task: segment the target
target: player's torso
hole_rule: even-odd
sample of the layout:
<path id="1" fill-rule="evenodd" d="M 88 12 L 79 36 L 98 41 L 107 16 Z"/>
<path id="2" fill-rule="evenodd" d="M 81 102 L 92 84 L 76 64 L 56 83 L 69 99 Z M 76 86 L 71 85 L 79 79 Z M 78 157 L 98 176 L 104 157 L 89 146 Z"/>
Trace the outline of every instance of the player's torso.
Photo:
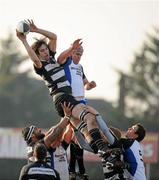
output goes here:
<path id="1" fill-rule="evenodd" d="M 61 146 L 59 146 L 59 148 L 58 146 L 54 152 L 54 165 L 55 169 L 59 172 L 61 179 L 62 180 L 67 180 L 69 179 L 68 164 L 67 157 L 67 153 L 65 149 Z"/>
<path id="2" fill-rule="evenodd" d="M 132 176 L 134 180 L 140 179 L 144 180 L 146 179 L 145 174 L 145 169 L 143 161 L 142 153 L 140 143 L 135 140 L 131 146 L 125 151 L 124 155 L 126 162 L 128 162 L 129 163 L 131 168 L 130 169 L 130 173 Z"/>
<path id="3" fill-rule="evenodd" d="M 40 69 L 38 69 L 34 67 L 37 74 L 38 74 L 42 77 L 45 82 L 45 83 L 48 87 L 51 95 L 60 92 L 60 88 L 63 91 L 65 91 L 65 88 L 70 88 L 70 84 L 66 78 L 64 68 L 63 70 L 63 66 L 60 65 L 55 61 L 56 60 L 52 58 L 49 62 L 45 61 L 42 60 L 42 68 Z"/>
<path id="4" fill-rule="evenodd" d="M 48 179 L 52 180 L 55 179 L 56 175 L 54 170 L 49 166 L 46 163 L 38 161 L 36 162 L 31 163 L 26 166 L 25 165 L 25 170 L 24 172 L 28 178 L 29 179 L 39 179 L 50 180 Z"/>
<path id="5" fill-rule="evenodd" d="M 83 69 L 81 65 L 82 64 L 74 64 L 74 62 L 70 59 L 64 66 L 64 71 L 65 69 L 66 76 L 71 85 L 72 90 L 72 94 L 74 97 L 78 97 L 79 96 L 84 97 L 84 85 L 83 80 L 84 76 Z"/>

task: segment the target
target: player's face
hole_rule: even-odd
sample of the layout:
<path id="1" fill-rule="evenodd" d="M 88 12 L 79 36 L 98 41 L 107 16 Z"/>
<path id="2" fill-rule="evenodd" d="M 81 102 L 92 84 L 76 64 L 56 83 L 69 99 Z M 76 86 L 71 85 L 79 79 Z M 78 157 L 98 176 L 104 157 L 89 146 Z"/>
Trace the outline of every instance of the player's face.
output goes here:
<path id="1" fill-rule="evenodd" d="M 126 137 L 130 139 L 136 139 L 138 135 L 136 134 L 138 127 L 139 126 L 135 125 L 129 128 L 128 129 L 126 133 Z"/>
<path id="2" fill-rule="evenodd" d="M 50 56 L 48 47 L 44 44 L 43 43 L 39 49 L 39 58 L 42 60 L 49 60 Z"/>
<path id="3" fill-rule="evenodd" d="M 83 55 L 83 49 L 84 48 L 80 47 L 79 48 L 73 51 L 72 54 L 72 58 L 74 63 L 77 64 L 78 64 L 80 60 L 82 55 Z"/>
<path id="4" fill-rule="evenodd" d="M 81 58 L 82 54 L 81 52 L 73 52 L 72 57 L 74 63 L 77 64 L 78 64 Z"/>
<path id="5" fill-rule="evenodd" d="M 39 140 L 44 138 L 45 136 L 45 134 L 41 132 L 41 129 L 36 127 L 35 128 L 33 133 L 37 140 L 38 139 Z"/>

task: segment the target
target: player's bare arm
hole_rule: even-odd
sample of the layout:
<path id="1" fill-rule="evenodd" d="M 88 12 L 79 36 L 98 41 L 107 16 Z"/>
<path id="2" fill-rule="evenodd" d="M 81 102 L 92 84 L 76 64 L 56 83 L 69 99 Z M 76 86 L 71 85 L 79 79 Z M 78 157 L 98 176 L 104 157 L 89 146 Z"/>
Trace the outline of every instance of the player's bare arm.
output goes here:
<path id="1" fill-rule="evenodd" d="M 18 32 L 17 30 L 16 33 L 16 34 L 19 39 L 23 44 L 30 58 L 33 62 L 34 64 L 37 68 L 41 68 L 42 66 L 40 59 L 38 57 L 29 44 L 28 44 L 27 40 L 26 35 L 23 34 Z"/>
<path id="2" fill-rule="evenodd" d="M 84 81 L 84 85 L 86 90 L 90 90 L 96 87 L 96 82 L 94 81 L 90 81 L 90 82 L 86 79 L 84 79 L 83 83 Z"/>
<path id="3" fill-rule="evenodd" d="M 71 46 L 66 50 L 61 53 L 57 59 L 57 62 L 60 64 L 64 64 L 69 56 L 71 56 L 72 51 L 75 49 L 76 49 L 81 46 L 82 42 L 81 39 L 78 39 L 74 41 L 72 45 L 71 43 Z"/>
<path id="4" fill-rule="evenodd" d="M 56 50 L 57 35 L 55 33 L 42 29 L 37 27 L 32 19 L 31 20 L 27 19 L 29 20 L 26 20 L 30 26 L 30 32 L 33 32 L 38 33 L 48 38 L 49 40 L 49 44 L 48 44 L 51 51 L 55 52 Z"/>
<path id="5" fill-rule="evenodd" d="M 73 107 L 69 104 L 71 103 L 67 104 L 64 101 L 64 105 L 63 103 L 62 106 L 64 110 L 64 114 L 65 114 L 64 118 L 62 118 L 60 122 L 53 128 L 52 127 L 52 131 L 50 131 L 50 133 L 45 137 L 44 141 L 46 146 L 49 147 L 50 147 L 50 146 L 54 140 L 55 141 L 58 138 L 69 123 L 70 118 L 71 116 L 71 112 Z"/>

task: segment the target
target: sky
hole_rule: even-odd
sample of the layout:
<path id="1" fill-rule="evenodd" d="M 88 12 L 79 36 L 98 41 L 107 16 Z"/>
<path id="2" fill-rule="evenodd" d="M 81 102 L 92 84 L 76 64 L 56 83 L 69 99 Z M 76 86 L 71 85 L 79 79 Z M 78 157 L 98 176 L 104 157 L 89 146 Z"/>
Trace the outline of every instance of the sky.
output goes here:
<path id="1" fill-rule="evenodd" d="M 154 26 L 158 26 L 159 22 L 159 0 L 47 0 L 43 1 L 37 0 L 0 0 L 0 38 L 4 38 L 8 32 L 13 32 L 15 36 L 15 28 L 19 21 L 26 19 L 33 19 L 36 25 L 41 28 L 51 31 L 57 34 L 58 38 L 57 45 L 57 55 L 70 46 L 73 41 L 78 38 L 82 38 L 83 41 L 84 53 L 81 60 L 84 70 L 88 80 L 93 80 L 97 83 L 97 87 L 91 90 L 86 92 L 86 96 L 92 98 L 102 98 L 111 101 L 116 101 L 118 97 L 118 84 L 117 86 L 119 75 L 115 72 L 118 70 L 125 72 L 129 72 L 130 65 L 133 60 L 134 53 L 140 49 L 146 38 L 146 33 L 151 32 Z M 29 33 L 28 38 L 30 45 L 33 41 L 33 37 L 40 37 L 34 33 Z M 32 63 L 28 60 L 26 67 L 31 67 Z M 20 48 L 22 47 L 18 39 Z"/>

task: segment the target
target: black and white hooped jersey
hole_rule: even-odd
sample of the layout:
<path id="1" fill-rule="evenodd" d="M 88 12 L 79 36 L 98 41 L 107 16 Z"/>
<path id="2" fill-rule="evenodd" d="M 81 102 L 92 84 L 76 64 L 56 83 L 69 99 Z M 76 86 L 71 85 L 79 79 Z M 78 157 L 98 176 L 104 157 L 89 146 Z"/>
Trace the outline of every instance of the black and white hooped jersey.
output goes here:
<path id="1" fill-rule="evenodd" d="M 62 66 L 56 62 L 55 58 L 54 57 L 55 53 L 51 52 L 50 60 L 49 61 L 43 60 L 41 60 L 42 66 L 41 68 L 38 68 L 34 66 L 35 72 L 41 76 L 45 82 L 50 92 L 50 95 L 54 95 L 60 92 L 68 93 L 66 94 L 71 94 L 71 87 L 69 81 L 66 79 L 65 72 Z"/>
<path id="2" fill-rule="evenodd" d="M 35 161 L 37 162 L 33 162 L 28 164 L 24 166 L 23 167 L 20 174 L 19 180 L 28 180 L 32 179 L 37 180 L 60 180 L 59 175 L 56 170 L 52 169 L 48 164 L 42 161 Z"/>
<path id="3" fill-rule="evenodd" d="M 56 150 L 50 147 L 51 148 L 47 149 L 46 163 L 53 168 L 51 169 L 54 169 L 54 151 Z M 32 143 L 28 145 L 27 148 L 27 153 L 28 163 L 33 162 L 35 162 L 35 159 L 33 155 L 33 151 L 35 143 Z M 39 141 L 39 142 L 44 144 L 44 140 L 43 139 Z"/>
<path id="4" fill-rule="evenodd" d="M 127 180 L 128 178 L 126 174 L 124 173 L 124 169 L 121 165 L 121 168 L 116 168 L 114 167 L 116 163 L 124 163 L 123 160 L 123 154 L 121 149 L 112 149 L 109 153 L 105 153 L 104 156 L 101 156 L 102 165 L 103 167 L 104 179 L 107 180 Z"/>
<path id="5" fill-rule="evenodd" d="M 66 148 L 67 150 L 68 145 L 64 140 L 59 147 L 55 148 L 49 147 L 51 148 L 47 149 L 47 154 L 45 162 L 54 170 L 55 169 L 57 170 L 59 174 L 61 179 L 66 180 L 70 179 L 69 178 L 68 166 L 67 157 Z M 33 155 L 33 151 L 35 143 L 31 143 L 27 148 L 28 163 L 36 162 L 35 161 L 35 159 Z M 44 140 L 42 139 L 38 142 L 43 143 L 44 143 Z"/>

